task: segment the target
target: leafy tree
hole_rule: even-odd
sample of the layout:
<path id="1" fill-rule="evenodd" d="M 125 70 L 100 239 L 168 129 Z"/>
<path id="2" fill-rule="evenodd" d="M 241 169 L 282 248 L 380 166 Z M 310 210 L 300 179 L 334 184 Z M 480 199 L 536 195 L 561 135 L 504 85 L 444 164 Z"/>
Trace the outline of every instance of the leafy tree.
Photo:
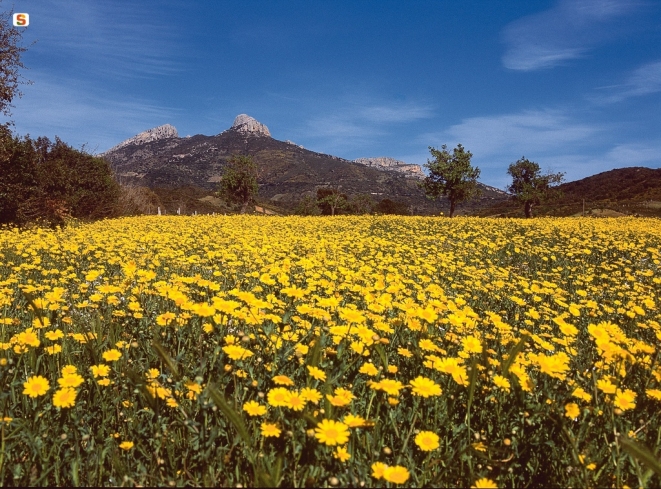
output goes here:
<path id="1" fill-rule="evenodd" d="M 345 194 L 340 193 L 339 187 L 329 187 L 327 188 L 321 188 L 317 190 L 317 202 L 323 212 L 321 214 L 334 216 L 336 212 L 347 207 L 348 199 Z"/>
<path id="2" fill-rule="evenodd" d="M 514 200 L 524 205 L 525 217 L 532 218 L 532 209 L 534 205 L 538 205 L 542 202 L 546 202 L 560 198 L 562 194 L 559 189 L 553 188 L 557 185 L 561 184 L 564 178 L 564 173 L 549 173 L 541 175 L 541 167 L 536 163 L 523 157 L 516 162 L 510 164 L 507 172 L 513 179 L 512 184 L 508 186 L 508 190 L 513 196 Z"/>
<path id="3" fill-rule="evenodd" d="M 399 201 L 394 201 L 390 199 L 383 199 L 374 207 L 374 211 L 381 214 L 406 215 L 410 215 L 409 206 L 407 203 Z"/>
<path id="4" fill-rule="evenodd" d="M 457 203 L 463 202 L 479 195 L 481 190 L 477 187 L 477 179 L 480 174 L 480 169 L 471 167 L 471 159 L 473 155 L 460 144 L 450 153 L 445 144 L 438 150 L 429 146 L 430 152 L 434 159 L 428 161 L 425 167 L 429 170 L 429 174 L 420 185 L 424 190 L 427 197 L 434 200 L 442 196 L 447 197 L 450 202 L 450 208 L 449 217 L 453 217 Z"/>
<path id="5" fill-rule="evenodd" d="M 317 204 L 317 200 L 310 195 L 305 195 L 299 202 L 294 212 L 297 215 L 309 216 L 314 215 L 321 215 L 321 210 Z"/>
<path id="6" fill-rule="evenodd" d="M 360 215 L 366 214 L 370 214 L 375 206 L 375 202 L 369 194 L 358 194 L 356 195 L 352 195 L 348 202 L 347 209 L 350 213 Z"/>
<path id="7" fill-rule="evenodd" d="M 52 225 L 63 224 L 66 216 L 78 218 L 95 219 L 112 216 L 116 212 L 119 187 L 113 178 L 111 170 L 107 162 L 101 158 L 95 157 L 82 150 L 75 150 L 57 138 L 54 144 L 46 138 L 35 139 L 12 137 L 6 128 L 0 132 L 0 176 L 0 223 L 12 223 L 20 225 L 35 221 L 45 221 Z"/>
<path id="8" fill-rule="evenodd" d="M 28 49 L 18 44 L 22 38 L 23 30 L 12 27 L 11 22 L 13 14 L 13 10 L 0 14 L 0 113 L 6 116 L 10 116 L 10 110 L 12 101 L 16 96 L 20 97 L 22 94 L 18 89 L 20 84 L 27 83 L 31 83 L 21 81 L 22 77 L 19 73 L 19 69 L 25 68 L 21 61 L 21 55 Z"/>
<path id="9" fill-rule="evenodd" d="M 245 213 L 248 206 L 254 199 L 258 192 L 258 178 L 257 167 L 251 156 L 237 155 L 233 155 L 228 161 L 221 179 L 218 195 L 222 198 L 229 204 L 237 204 L 241 205 L 241 214 Z"/>

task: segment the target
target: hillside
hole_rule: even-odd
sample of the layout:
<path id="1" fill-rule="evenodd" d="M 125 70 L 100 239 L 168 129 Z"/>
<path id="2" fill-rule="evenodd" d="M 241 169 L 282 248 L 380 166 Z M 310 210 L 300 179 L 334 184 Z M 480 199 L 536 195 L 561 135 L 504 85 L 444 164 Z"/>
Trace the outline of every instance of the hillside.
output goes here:
<path id="1" fill-rule="evenodd" d="M 237 117 L 232 127 L 214 136 L 197 135 L 183 138 L 178 137 L 175 127 L 167 125 L 147 131 L 119 144 L 101 155 L 108 160 L 121 183 L 157 189 L 194 189 L 194 195 L 204 191 L 211 196 L 216 189 L 227 160 L 234 154 L 250 154 L 259 167 L 259 200 L 292 210 L 303 196 L 314 194 L 318 188 L 339 185 L 342 192 L 348 195 L 369 194 L 375 202 L 385 199 L 406 203 L 412 212 L 418 214 L 436 214 L 447 209 L 447 202 L 428 200 L 418 185 L 421 172 L 412 171 L 413 165 L 367 165 L 365 161 L 355 162 L 338 157 L 308 150 L 291 142 L 280 141 L 272 138 L 266 126 L 243 114 Z M 491 205 L 505 197 L 505 193 L 483 185 L 483 197 L 459 209 L 459 213 L 467 213 Z"/>
<path id="2" fill-rule="evenodd" d="M 583 214 L 584 210 L 586 215 L 603 216 L 631 215 L 650 216 L 661 216 L 661 169 L 653 169 L 642 167 L 629 167 L 604 172 L 575 181 L 565 183 L 559 186 L 563 193 L 562 198 L 556 202 L 536 207 L 533 211 L 535 215 L 567 216 Z M 496 216 L 519 217 L 523 216 L 522 207 L 510 201 L 503 200 L 491 206 L 476 211 L 474 215 L 485 216 Z"/>

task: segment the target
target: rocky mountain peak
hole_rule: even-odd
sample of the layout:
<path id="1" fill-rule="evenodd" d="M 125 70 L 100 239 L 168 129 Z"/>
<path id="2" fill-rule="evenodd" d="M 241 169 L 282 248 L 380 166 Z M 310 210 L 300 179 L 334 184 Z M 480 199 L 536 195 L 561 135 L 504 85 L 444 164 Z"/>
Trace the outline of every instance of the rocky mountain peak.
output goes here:
<path id="1" fill-rule="evenodd" d="M 122 142 L 105 152 L 105 154 L 131 144 L 142 144 L 168 138 L 179 138 L 178 133 L 176 128 L 168 123 L 142 132 Z"/>
<path id="2" fill-rule="evenodd" d="M 233 124 L 231 128 L 245 134 L 257 135 L 271 137 L 271 135 L 267 127 L 263 124 L 259 122 L 255 119 L 251 117 L 246 114 L 239 114 L 235 119 Z"/>
<path id="3" fill-rule="evenodd" d="M 408 177 L 420 179 L 423 179 L 425 175 L 419 165 L 412 164 L 408 164 L 390 157 L 372 157 L 370 158 L 359 158 L 352 161 L 355 163 L 376 168 L 376 169 L 388 171 L 394 171 L 405 174 Z"/>

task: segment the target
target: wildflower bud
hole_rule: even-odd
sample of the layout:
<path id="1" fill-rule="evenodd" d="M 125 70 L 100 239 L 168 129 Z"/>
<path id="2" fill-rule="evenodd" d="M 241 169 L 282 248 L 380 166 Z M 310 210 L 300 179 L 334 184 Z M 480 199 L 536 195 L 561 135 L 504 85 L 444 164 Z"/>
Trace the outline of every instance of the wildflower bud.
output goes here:
<path id="1" fill-rule="evenodd" d="M 81 439 L 81 441 L 85 441 L 89 440 L 90 436 L 88 434 L 84 435 Z"/>
<path id="2" fill-rule="evenodd" d="M 479 441 L 480 439 L 480 434 L 476 432 L 475 434 L 474 432 L 474 438 Z"/>
<path id="3" fill-rule="evenodd" d="M 131 347 L 136 348 L 140 347 L 139 346 L 138 342 L 134 341 L 131 343 Z"/>
<path id="4" fill-rule="evenodd" d="M 376 334 L 372 336 L 372 340 L 374 341 L 378 341 L 380 340 L 380 336 Z"/>
<path id="5" fill-rule="evenodd" d="M 312 437 L 314 437 L 315 433 L 314 429 L 308 429 L 306 432 L 307 436 Z"/>
<path id="6" fill-rule="evenodd" d="M 392 450 L 388 447 L 384 447 L 383 449 L 383 453 L 386 455 L 390 455 L 392 454 Z"/>
<path id="7" fill-rule="evenodd" d="M 330 485 L 335 486 L 339 484 L 339 480 L 335 477 L 331 477 L 329 480 Z"/>
<path id="8" fill-rule="evenodd" d="M 256 380 L 253 380 L 251 384 L 252 387 L 257 387 L 258 383 Z"/>
<path id="9" fill-rule="evenodd" d="M 264 392 L 258 392 L 258 397 L 260 398 L 264 398 L 265 395 Z"/>
<path id="10" fill-rule="evenodd" d="M 482 469 L 482 464 L 478 464 L 477 467 L 478 469 Z"/>
<path id="11" fill-rule="evenodd" d="M 378 341 L 380 341 L 380 343 L 385 344 L 389 344 L 389 340 L 386 338 L 382 338 Z"/>
<path id="12" fill-rule="evenodd" d="M 248 336 L 244 335 L 241 339 L 242 342 L 246 343 L 250 342 L 250 338 Z"/>
<path id="13" fill-rule="evenodd" d="M 506 446 L 510 446 L 511 444 L 511 440 L 506 438 L 505 440 L 504 438 L 504 443 Z"/>
<path id="14" fill-rule="evenodd" d="M 225 365 L 224 367 L 224 371 L 226 372 L 230 372 L 232 370 L 232 366 L 230 365 Z"/>
<path id="15" fill-rule="evenodd" d="M 620 415 L 624 412 L 621 409 L 617 408 L 614 411 L 614 412 L 616 415 Z"/>
<path id="16" fill-rule="evenodd" d="M 67 434 L 63 433 L 60 437 L 62 440 L 66 440 L 67 438 Z"/>

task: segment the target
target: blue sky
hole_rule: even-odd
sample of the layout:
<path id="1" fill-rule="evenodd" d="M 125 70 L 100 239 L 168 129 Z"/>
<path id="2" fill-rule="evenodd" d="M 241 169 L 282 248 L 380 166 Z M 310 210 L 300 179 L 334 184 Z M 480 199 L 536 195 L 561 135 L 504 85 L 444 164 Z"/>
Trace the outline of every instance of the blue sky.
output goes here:
<path id="1" fill-rule="evenodd" d="M 538 162 L 544 170 L 565 172 L 568 182 L 614 168 L 630 166 L 661 167 L 661 2 L 613 0 L 493 1 L 394 1 L 236 0 L 134 2 L 94 0 L 4 0 L 0 8 L 30 13 L 30 25 L 24 33 L 25 44 L 35 42 L 24 56 L 24 76 L 35 83 L 23 87 L 24 97 L 15 101 L 13 116 L 16 133 L 60 138 L 77 148 L 84 144 L 92 151 L 101 152 L 146 129 L 170 122 L 182 135 L 215 135 L 230 127 L 236 115 L 244 112 L 265 124 L 276 139 L 291 140 L 312 150 L 348 158 L 387 156 L 422 165 L 429 156 L 428 146 L 463 144 L 472 153 L 483 182 L 503 189 L 508 184 L 507 166 L 522 156 Z"/>

